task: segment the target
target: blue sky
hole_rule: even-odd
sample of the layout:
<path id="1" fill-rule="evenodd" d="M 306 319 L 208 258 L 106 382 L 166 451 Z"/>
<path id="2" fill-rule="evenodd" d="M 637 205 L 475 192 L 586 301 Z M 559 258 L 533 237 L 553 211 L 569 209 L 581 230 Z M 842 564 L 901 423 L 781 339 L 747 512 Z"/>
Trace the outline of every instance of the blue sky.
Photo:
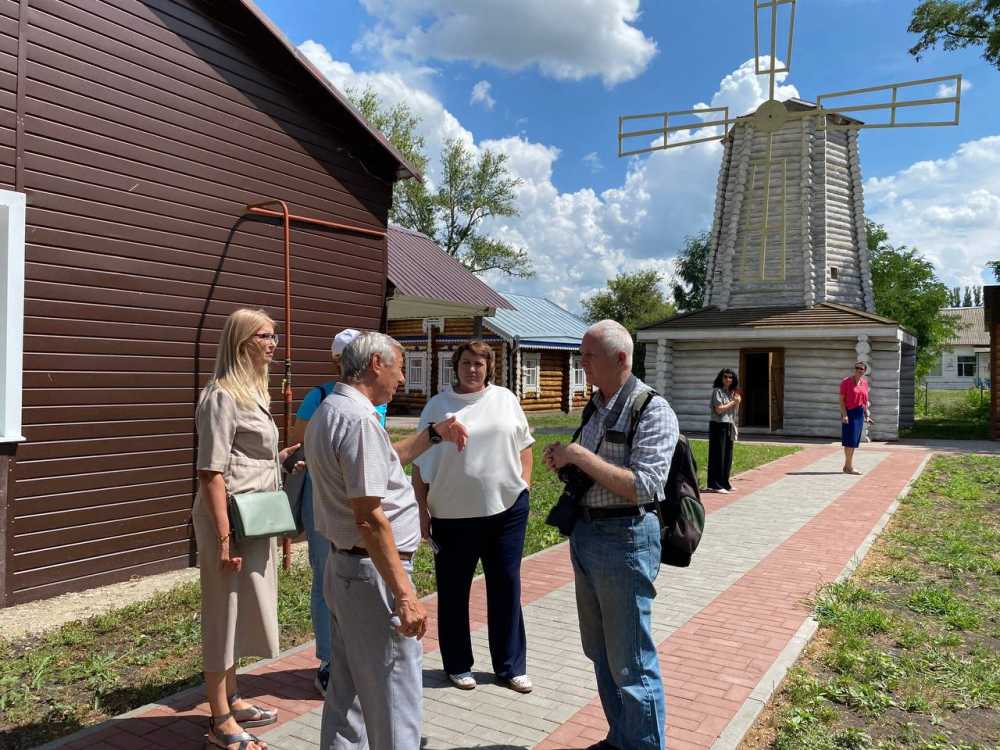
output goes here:
<path id="1" fill-rule="evenodd" d="M 522 217 L 490 225 L 491 233 L 527 247 L 539 274 L 528 282 L 490 278 L 500 290 L 545 295 L 572 308 L 617 272 L 651 267 L 669 274 L 671 259 L 685 235 L 709 227 L 720 149 L 715 143 L 630 159 L 616 158 L 617 115 L 685 108 L 716 99 L 734 106 L 755 106 L 765 85 L 743 67 L 753 56 L 752 0 L 711 0 L 695 3 L 608 0 L 604 2 L 511 0 L 504 2 L 464 0 L 257 0 L 266 13 L 339 86 L 373 86 L 386 102 L 405 101 L 421 116 L 432 161 L 445 137 L 461 137 L 473 147 L 504 151 L 523 182 L 518 201 Z M 868 130 L 861 137 L 867 214 L 886 224 L 893 242 L 918 245 L 937 264 L 942 278 L 950 284 L 982 283 L 984 260 L 1000 257 L 1000 135 L 996 102 L 1000 101 L 1000 72 L 984 63 L 976 51 L 930 52 L 919 63 L 906 52 L 916 39 L 905 31 L 916 0 L 799 0 L 793 64 L 782 91 L 810 99 L 821 93 L 961 72 L 970 85 L 964 93 L 959 127 Z"/>

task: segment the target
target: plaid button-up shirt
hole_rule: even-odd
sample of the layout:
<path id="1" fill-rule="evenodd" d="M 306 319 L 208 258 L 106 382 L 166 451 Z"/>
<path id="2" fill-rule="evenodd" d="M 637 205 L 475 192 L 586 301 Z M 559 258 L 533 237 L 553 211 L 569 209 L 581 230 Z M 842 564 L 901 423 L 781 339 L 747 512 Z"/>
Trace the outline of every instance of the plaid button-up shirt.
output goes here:
<path id="1" fill-rule="evenodd" d="M 676 415 L 663 397 L 655 394 L 642 413 L 635 434 L 630 456 L 625 442 L 629 428 L 632 402 L 650 388 L 639 381 L 621 412 L 619 419 L 606 433 L 605 421 L 621 394 L 621 389 L 606 403 L 598 390 L 593 397 L 597 409 L 582 430 L 579 443 L 593 453 L 600 442 L 599 456 L 614 465 L 631 469 L 635 477 L 636 503 L 642 505 L 661 499 L 679 433 Z M 633 505 L 633 500 L 615 494 L 595 482 L 582 499 L 582 505 L 590 507 L 607 507 Z"/>

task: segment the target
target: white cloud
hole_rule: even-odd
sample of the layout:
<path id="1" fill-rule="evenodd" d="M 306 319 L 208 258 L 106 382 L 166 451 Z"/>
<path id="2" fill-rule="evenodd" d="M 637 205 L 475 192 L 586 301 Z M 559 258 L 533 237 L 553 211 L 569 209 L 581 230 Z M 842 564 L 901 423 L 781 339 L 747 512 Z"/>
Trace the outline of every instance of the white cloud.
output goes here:
<path id="1" fill-rule="evenodd" d="M 964 143 L 953 154 L 943 159 L 917 162 L 893 175 L 883 178 L 870 178 L 865 185 L 866 212 L 871 219 L 886 226 L 891 243 L 918 247 L 936 266 L 943 281 L 950 285 L 981 284 L 985 278 L 984 265 L 987 260 L 1000 258 L 1000 134 Z"/>
<path id="2" fill-rule="evenodd" d="M 590 188 L 561 193 L 553 182 L 553 171 L 561 154 L 558 148 L 516 136 L 476 143 L 471 133 L 428 91 L 429 76 L 419 69 L 364 73 L 333 59 L 321 45 L 309 41 L 300 48 L 339 88 L 372 86 L 388 105 L 404 101 L 424 120 L 421 126 L 432 168 L 436 168 L 442 142 L 449 137 L 460 137 L 473 149 L 489 148 L 507 154 L 510 171 L 521 180 L 516 199 L 520 215 L 493 220 L 485 228 L 491 235 L 528 249 L 538 275 L 530 280 L 515 280 L 489 274 L 485 279 L 499 290 L 546 296 L 572 310 L 579 310 L 581 299 L 605 287 L 607 280 L 623 272 L 654 269 L 669 277 L 672 259 L 686 236 L 711 227 L 714 195 L 722 149 L 720 142 L 708 142 L 631 158 L 623 184 L 599 193 Z M 767 79 L 755 77 L 751 59 L 723 79 L 711 102 L 712 106 L 729 106 L 732 116 L 754 109 L 767 97 Z M 784 84 L 782 74 L 779 98 L 798 95 L 794 87 Z M 605 155 L 595 152 L 594 160 Z"/>
<path id="3" fill-rule="evenodd" d="M 956 87 L 954 85 L 940 84 L 936 90 L 935 96 L 943 98 L 955 96 Z M 961 84 L 961 90 L 963 94 L 969 91 L 973 88 L 973 83 L 968 79 L 963 77 Z"/>
<path id="4" fill-rule="evenodd" d="M 560 80 L 579 80 L 597 75 L 609 87 L 641 75 L 657 52 L 656 43 L 635 26 L 640 14 L 640 0 L 607 0 L 581 3 L 577 0 L 503 0 L 362 0 L 366 9 L 376 20 L 376 25 L 363 36 L 357 47 L 393 58 L 403 56 L 417 60 L 464 60 L 476 63 L 487 63 L 509 71 L 536 67 L 543 75 Z"/>
<path id="5" fill-rule="evenodd" d="M 485 80 L 480 80 L 474 85 L 471 93 L 470 102 L 471 104 L 481 103 L 485 109 L 492 111 L 495 105 L 495 100 L 491 94 L 491 83 Z"/>
<path id="6" fill-rule="evenodd" d="M 592 172 L 596 173 L 602 171 L 604 167 L 603 163 L 596 151 L 587 153 L 582 159 L 582 160 Z"/>

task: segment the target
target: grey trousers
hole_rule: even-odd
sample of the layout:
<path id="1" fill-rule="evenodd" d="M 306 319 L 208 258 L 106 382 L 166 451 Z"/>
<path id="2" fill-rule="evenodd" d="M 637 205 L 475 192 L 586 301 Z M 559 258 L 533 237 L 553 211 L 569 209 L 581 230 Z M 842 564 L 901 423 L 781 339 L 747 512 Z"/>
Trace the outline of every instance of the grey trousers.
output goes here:
<path id="1" fill-rule="evenodd" d="M 337 552 L 328 556 L 324 580 L 324 595 L 331 612 L 332 624 L 330 678 L 323 711 L 320 750 L 418 750 L 421 742 L 422 712 L 422 647 L 418 639 L 400 636 L 393 627 L 394 598 L 370 559 Z M 407 572 L 411 573 L 411 562 L 403 561 Z"/>

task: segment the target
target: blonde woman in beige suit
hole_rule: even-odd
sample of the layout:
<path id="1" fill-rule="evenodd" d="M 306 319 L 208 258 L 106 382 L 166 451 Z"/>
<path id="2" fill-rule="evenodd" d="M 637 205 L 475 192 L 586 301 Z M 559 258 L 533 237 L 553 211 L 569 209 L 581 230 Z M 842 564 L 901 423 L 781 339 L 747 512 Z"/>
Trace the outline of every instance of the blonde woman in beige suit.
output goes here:
<path id="1" fill-rule="evenodd" d="M 202 392 L 196 412 L 198 489 L 193 510 L 193 522 L 198 545 L 202 598 L 203 670 L 211 712 L 207 744 L 227 750 L 266 750 L 267 744 L 244 730 L 276 722 L 278 711 L 254 705 L 238 697 L 235 668 L 241 657 L 275 657 L 278 652 L 276 542 L 275 538 L 232 541 L 226 507 L 227 495 L 255 491 L 272 491 L 280 488 L 280 464 L 297 446 L 278 452 L 278 431 L 269 412 L 268 369 L 277 345 L 273 321 L 261 310 L 239 309 L 228 318 L 222 331 L 213 378 Z"/>

